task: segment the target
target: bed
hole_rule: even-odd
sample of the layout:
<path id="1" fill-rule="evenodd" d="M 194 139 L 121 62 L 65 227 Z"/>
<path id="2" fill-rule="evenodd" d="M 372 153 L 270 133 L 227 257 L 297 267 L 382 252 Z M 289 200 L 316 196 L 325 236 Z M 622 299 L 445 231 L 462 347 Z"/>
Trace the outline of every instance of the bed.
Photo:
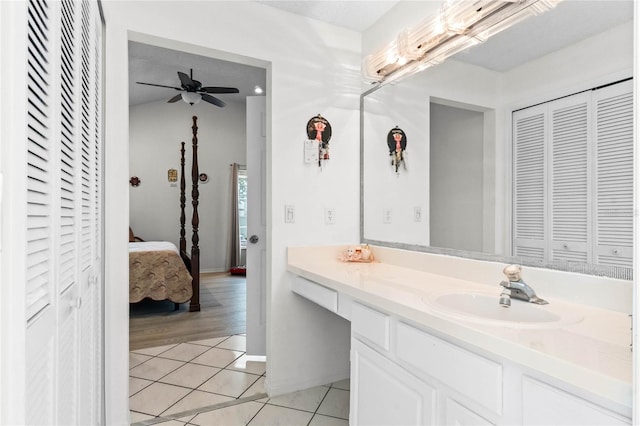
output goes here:
<path id="1" fill-rule="evenodd" d="M 192 244 L 190 252 L 187 251 L 185 224 L 186 220 L 185 208 L 186 204 L 185 163 L 185 142 L 181 142 L 180 205 L 180 236 L 179 249 L 175 244 L 165 241 L 151 241 L 147 242 L 135 237 L 130 228 L 129 247 L 129 273 L 130 303 L 136 303 L 146 298 L 150 298 L 157 301 L 169 300 L 175 303 L 175 308 L 179 309 L 179 304 L 189 302 L 189 311 L 200 311 L 199 295 L 200 291 L 199 277 L 200 273 L 199 260 L 200 255 L 198 230 L 199 226 L 198 205 L 199 194 L 198 185 L 199 179 L 198 160 L 197 117 L 193 115 L 192 136 L 192 147 L 193 151 L 191 172 L 192 178 Z"/>
<path id="2" fill-rule="evenodd" d="M 147 297 L 156 300 L 169 300 L 179 304 L 191 300 L 193 293 L 191 276 L 179 254 L 178 248 L 173 243 L 165 241 L 152 241 L 148 242 L 129 242 L 129 256 L 130 290 L 129 297 L 130 303 L 136 303 Z"/>

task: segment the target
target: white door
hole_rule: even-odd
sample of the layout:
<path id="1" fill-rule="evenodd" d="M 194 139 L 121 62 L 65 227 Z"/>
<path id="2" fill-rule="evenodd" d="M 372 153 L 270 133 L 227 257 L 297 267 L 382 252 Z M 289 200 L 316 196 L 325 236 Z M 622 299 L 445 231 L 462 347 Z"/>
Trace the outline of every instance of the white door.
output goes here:
<path id="1" fill-rule="evenodd" d="M 246 350 L 248 356 L 266 356 L 266 201 L 266 98 L 262 96 L 247 97 L 247 112 L 246 116 L 247 128 L 247 174 L 248 192 L 247 196 L 248 212 L 248 218 L 246 264 L 247 270 L 246 281 L 247 289 Z"/>
<path id="2" fill-rule="evenodd" d="M 104 424 L 101 342 L 103 338 L 101 279 L 97 274 L 101 269 L 102 245 L 100 239 L 103 221 L 101 213 L 102 141 L 102 76 L 102 26 L 97 2 L 35 1 L 25 2 L 0 2 L 0 17 L 4 31 L 0 43 L 8 59 L 3 58 L 1 92 L 6 95 L 0 100 L 2 140 L 11 140 L 11 144 L 0 144 L 3 185 L 1 251 L 0 296 L 0 348 L 3 367 L 0 389 L 3 401 L 1 421 L 6 424 L 55 425 Z"/>

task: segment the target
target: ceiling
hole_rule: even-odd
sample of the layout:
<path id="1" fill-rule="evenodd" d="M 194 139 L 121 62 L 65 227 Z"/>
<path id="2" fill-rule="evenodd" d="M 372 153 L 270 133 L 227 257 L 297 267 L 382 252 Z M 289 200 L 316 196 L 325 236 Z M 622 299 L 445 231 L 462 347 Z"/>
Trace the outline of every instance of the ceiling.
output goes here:
<path id="1" fill-rule="evenodd" d="M 564 0 L 551 12 L 527 19 L 516 26 L 496 35 L 484 43 L 454 56 L 458 60 L 501 72 L 628 21 L 633 18 L 633 0 Z M 193 68 L 193 78 L 208 86 L 238 87 L 240 94 L 214 95 L 226 102 L 243 101 L 246 96 L 252 95 L 256 84 L 266 89 L 266 71 L 261 68 L 177 51 L 135 42 L 129 42 L 129 95 L 130 105 L 166 100 L 177 94 L 175 90 L 136 84 L 137 81 L 179 87 L 178 70 L 188 74 Z M 396 1 L 356 1 L 290 1 L 258 0 L 259 3 L 358 31 L 368 28 L 398 2 Z"/>
<path id="2" fill-rule="evenodd" d="M 361 32 L 367 29 L 377 21 L 393 7 L 399 2 L 396 0 L 372 0 L 368 1 L 358 0 L 343 1 L 327 0 L 280 1 L 276 0 L 255 0 L 260 3 L 296 14 L 312 18 L 346 28 Z"/>

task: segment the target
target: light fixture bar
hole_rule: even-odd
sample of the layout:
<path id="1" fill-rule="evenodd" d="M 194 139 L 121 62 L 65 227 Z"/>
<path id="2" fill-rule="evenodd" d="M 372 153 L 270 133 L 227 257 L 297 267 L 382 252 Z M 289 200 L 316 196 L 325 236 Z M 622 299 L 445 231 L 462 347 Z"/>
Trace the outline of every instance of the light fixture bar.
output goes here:
<path id="1" fill-rule="evenodd" d="M 414 27 L 401 31 L 396 39 L 384 48 L 364 58 L 362 69 L 365 79 L 375 83 L 387 82 L 421 69 L 441 63 L 448 57 L 481 42 L 530 16 L 541 14 L 555 7 L 562 0 L 445 0 L 439 13 L 426 19 Z"/>

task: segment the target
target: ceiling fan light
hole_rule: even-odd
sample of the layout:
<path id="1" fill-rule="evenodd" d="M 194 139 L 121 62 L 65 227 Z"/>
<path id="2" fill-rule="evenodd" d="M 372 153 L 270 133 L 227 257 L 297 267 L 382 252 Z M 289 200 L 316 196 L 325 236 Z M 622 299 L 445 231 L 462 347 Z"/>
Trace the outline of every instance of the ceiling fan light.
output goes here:
<path id="1" fill-rule="evenodd" d="M 181 96 L 184 101 L 189 104 L 192 105 L 198 104 L 201 100 L 201 96 L 199 93 L 191 92 L 182 92 Z"/>

